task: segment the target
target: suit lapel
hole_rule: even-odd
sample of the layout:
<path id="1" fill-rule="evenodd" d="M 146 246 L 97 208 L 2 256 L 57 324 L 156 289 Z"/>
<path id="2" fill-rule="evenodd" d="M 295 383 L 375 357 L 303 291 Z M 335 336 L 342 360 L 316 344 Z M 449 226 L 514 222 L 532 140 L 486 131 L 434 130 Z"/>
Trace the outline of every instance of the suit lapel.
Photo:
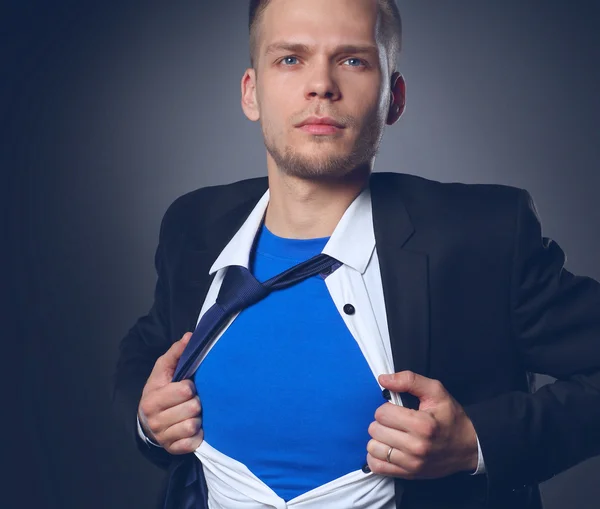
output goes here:
<path id="1" fill-rule="evenodd" d="M 411 251 L 404 246 L 415 231 L 405 205 L 401 199 L 403 190 L 401 176 L 394 174 L 394 178 L 388 174 L 373 174 L 371 180 L 371 188 L 374 231 L 381 272 L 386 311 L 395 371 L 409 370 L 427 377 L 429 369 L 429 300 L 428 277 L 428 254 Z"/>
<path id="2" fill-rule="evenodd" d="M 177 314 L 174 318 L 175 329 L 174 337 L 179 338 L 184 333 L 195 329 L 198 316 L 214 275 L 209 276 L 209 269 L 223 249 L 243 224 L 261 197 L 267 189 L 268 185 L 265 177 L 264 188 L 260 187 L 258 193 L 254 193 L 242 202 L 232 207 L 207 227 L 200 225 L 196 228 L 192 228 L 184 239 L 180 254 L 175 271 L 175 279 L 179 289 L 174 294 L 180 298 L 172 311 Z"/>

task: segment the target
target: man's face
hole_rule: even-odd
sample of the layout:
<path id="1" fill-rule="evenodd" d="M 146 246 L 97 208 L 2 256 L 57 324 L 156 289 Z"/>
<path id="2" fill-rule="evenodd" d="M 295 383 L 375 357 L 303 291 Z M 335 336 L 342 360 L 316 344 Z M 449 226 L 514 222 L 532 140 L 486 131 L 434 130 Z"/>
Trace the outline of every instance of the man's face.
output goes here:
<path id="1" fill-rule="evenodd" d="M 333 178 L 342 177 L 358 166 L 373 161 L 380 143 L 389 107 L 390 92 L 385 43 L 377 34 L 378 0 L 272 0 L 264 12 L 259 28 L 256 63 L 256 103 L 270 165 L 274 163 L 282 173 L 308 179 Z M 310 116 L 331 118 L 343 126 L 338 128 L 323 126 L 298 126 Z"/>

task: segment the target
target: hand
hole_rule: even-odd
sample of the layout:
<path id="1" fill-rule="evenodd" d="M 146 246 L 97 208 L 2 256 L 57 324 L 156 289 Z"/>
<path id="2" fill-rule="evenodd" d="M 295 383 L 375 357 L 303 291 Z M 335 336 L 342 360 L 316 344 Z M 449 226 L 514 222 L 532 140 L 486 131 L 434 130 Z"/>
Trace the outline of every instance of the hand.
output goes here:
<path id="1" fill-rule="evenodd" d="M 409 371 L 405 371 L 389 375 L 380 375 L 379 384 L 393 392 L 409 392 L 420 399 L 419 410 L 414 410 L 386 402 L 375 411 L 375 420 L 369 427 L 368 431 L 372 438 L 367 445 L 367 462 L 372 472 L 407 479 L 431 479 L 443 477 L 461 471 L 473 471 L 477 468 L 478 452 L 476 432 L 471 421 L 460 404 L 450 395 L 439 381 L 422 376 Z M 386 459 L 391 446 L 393 449 L 390 456 L 390 463 Z"/>
<path id="2" fill-rule="evenodd" d="M 176 366 L 192 334 L 188 332 L 179 341 L 175 342 L 165 354 L 158 358 L 144 388 L 138 409 L 138 416 L 143 430 L 150 439 L 159 444 L 171 454 L 183 454 L 190 453 L 197 449 L 203 439 L 203 435 L 201 415 L 201 404 L 193 381 L 188 379 L 178 382 L 171 382 Z"/>

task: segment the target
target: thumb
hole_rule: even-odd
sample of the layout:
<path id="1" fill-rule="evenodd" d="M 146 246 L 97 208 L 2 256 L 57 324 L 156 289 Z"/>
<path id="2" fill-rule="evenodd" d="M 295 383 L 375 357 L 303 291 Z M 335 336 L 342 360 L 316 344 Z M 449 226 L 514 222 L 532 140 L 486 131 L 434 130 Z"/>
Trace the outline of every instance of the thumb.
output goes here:
<path id="1" fill-rule="evenodd" d="M 161 356 L 157 359 L 148 381 L 148 384 L 154 386 L 161 387 L 171 382 L 179 360 L 189 341 L 192 335 L 192 332 L 188 332 L 183 335 L 181 339 L 173 343 L 169 349 Z"/>
<path id="2" fill-rule="evenodd" d="M 395 392 L 407 392 L 417 397 L 423 403 L 437 403 L 446 397 L 446 391 L 441 383 L 437 380 L 426 377 L 410 371 L 404 371 L 392 374 L 381 374 L 378 379 L 380 384 L 385 388 Z"/>

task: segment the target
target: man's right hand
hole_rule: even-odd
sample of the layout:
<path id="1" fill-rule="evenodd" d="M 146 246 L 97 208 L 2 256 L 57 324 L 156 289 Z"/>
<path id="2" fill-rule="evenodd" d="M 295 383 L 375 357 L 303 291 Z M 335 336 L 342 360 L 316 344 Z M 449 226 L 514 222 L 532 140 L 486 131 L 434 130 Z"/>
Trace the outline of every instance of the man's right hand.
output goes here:
<path id="1" fill-rule="evenodd" d="M 171 454 L 183 454 L 190 453 L 197 449 L 203 440 L 203 435 L 201 415 L 201 404 L 193 381 L 188 379 L 178 382 L 171 382 L 179 359 L 193 333 L 188 332 L 178 341 L 174 343 L 166 353 L 158 358 L 143 390 L 138 410 L 138 417 L 143 430 L 150 439 L 159 444 Z"/>

